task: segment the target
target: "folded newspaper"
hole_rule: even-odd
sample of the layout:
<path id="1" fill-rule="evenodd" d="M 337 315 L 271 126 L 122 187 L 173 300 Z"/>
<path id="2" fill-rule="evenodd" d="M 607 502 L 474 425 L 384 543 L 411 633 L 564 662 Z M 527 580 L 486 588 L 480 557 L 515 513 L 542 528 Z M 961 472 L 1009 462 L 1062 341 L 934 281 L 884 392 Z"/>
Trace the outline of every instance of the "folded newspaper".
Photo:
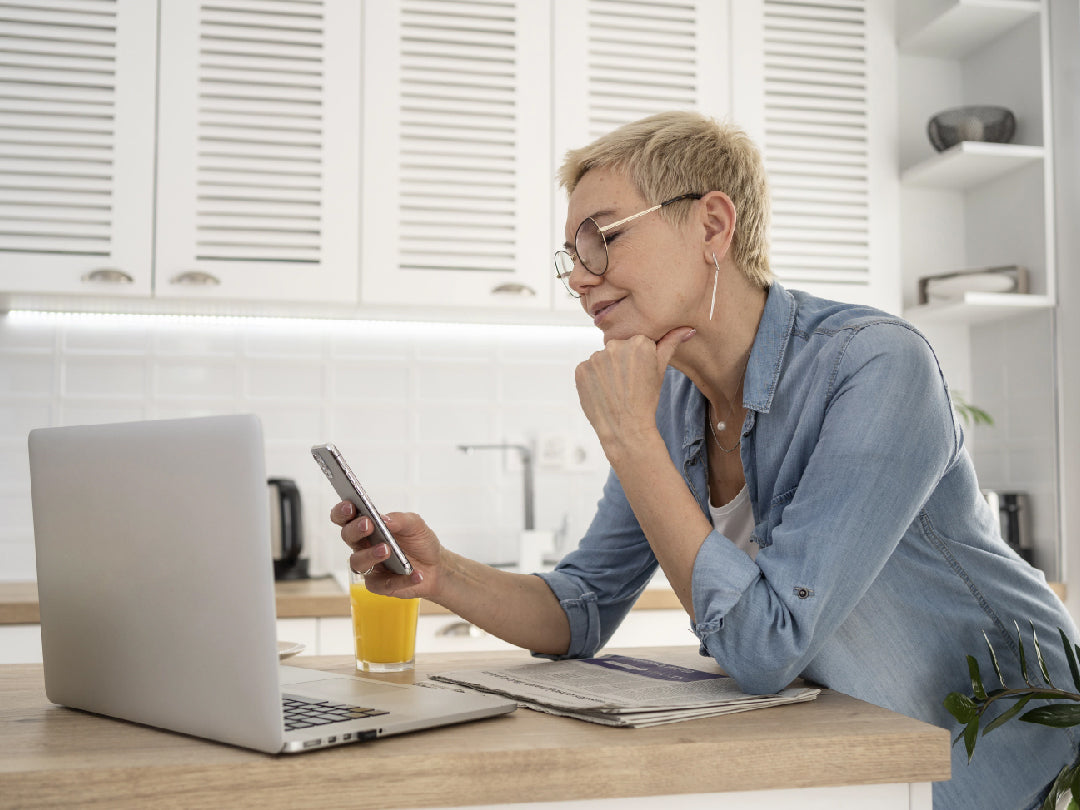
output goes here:
<path id="1" fill-rule="evenodd" d="M 793 685 L 777 694 L 749 695 L 741 692 L 733 678 L 716 673 L 645 659 L 616 655 L 606 655 L 596 658 L 524 664 L 506 668 L 449 672 L 432 676 L 432 680 L 516 699 L 519 705 L 544 712 L 612 726 L 643 727 L 813 700 L 821 689 Z"/>

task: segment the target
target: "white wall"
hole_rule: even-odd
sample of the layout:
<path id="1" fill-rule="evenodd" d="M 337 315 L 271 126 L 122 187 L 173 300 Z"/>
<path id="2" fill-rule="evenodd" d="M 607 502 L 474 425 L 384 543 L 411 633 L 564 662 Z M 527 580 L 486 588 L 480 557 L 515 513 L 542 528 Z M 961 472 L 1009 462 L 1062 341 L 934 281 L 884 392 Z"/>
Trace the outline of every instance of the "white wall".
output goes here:
<path id="1" fill-rule="evenodd" d="M 0 580 L 35 579 L 26 436 L 33 427 L 244 412 L 256 412 L 264 423 L 268 475 L 296 478 L 303 494 L 305 536 L 316 571 L 344 565 L 343 547 L 326 516 L 335 498 L 309 454 L 311 444 L 332 440 L 345 452 L 381 510 L 421 512 L 449 547 L 487 562 L 515 562 L 522 519 L 522 478 L 513 454 L 492 451 L 465 456 L 457 444 L 529 441 L 559 431 L 588 453 L 584 462 L 569 470 L 537 469 L 536 528 L 556 530 L 567 521 L 569 543 L 575 543 L 591 518 L 608 466 L 579 407 L 573 381 L 573 367 L 602 344 L 594 328 L 481 326 L 360 322 L 32 315 L 0 315 Z"/>

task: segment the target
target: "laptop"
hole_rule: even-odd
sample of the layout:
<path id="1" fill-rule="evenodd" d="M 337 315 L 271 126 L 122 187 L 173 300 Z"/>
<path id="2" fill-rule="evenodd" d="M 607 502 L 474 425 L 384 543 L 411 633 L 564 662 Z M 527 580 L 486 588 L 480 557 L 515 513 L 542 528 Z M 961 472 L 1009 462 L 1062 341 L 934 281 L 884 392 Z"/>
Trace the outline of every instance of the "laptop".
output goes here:
<path id="1" fill-rule="evenodd" d="M 253 414 L 36 429 L 28 437 L 46 695 L 57 704 L 270 753 L 298 752 L 508 713 L 516 704 L 498 697 L 399 684 L 278 664 L 267 482 L 261 424 Z M 286 719 L 285 706 L 299 705 L 303 720 Z"/>

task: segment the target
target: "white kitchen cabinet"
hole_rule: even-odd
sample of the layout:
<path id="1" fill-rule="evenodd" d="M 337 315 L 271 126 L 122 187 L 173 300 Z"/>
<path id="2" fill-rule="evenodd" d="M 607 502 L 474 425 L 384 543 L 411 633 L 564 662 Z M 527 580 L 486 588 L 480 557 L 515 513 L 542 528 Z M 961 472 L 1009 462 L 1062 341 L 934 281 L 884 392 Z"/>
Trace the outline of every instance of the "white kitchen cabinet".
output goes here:
<path id="1" fill-rule="evenodd" d="M 338 302 L 355 305 L 359 206 L 359 117 L 360 7 L 354 0 L 286 3 L 255 0 L 230 7 L 181 1 L 99 0 L 92 2 L 54 1 L 10 10 L 1 26 L 13 47 L 0 70 L 4 114 L 0 121 L 0 223 L 0 293 L 100 295 L 189 299 L 194 312 L 203 298 L 239 301 Z"/>
<path id="2" fill-rule="evenodd" d="M 200 4 L 182 0 L 161 0 L 161 22 L 156 201 L 155 296 L 252 300 L 355 302 L 358 255 L 360 120 L 361 5 L 353 0 L 324 0 L 308 3 L 250 0 L 242 4 Z"/>
<path id="3" fill-rule="evenodd" d="M 147 296 L 152 286 L 151 264 L 155 114 L 156 3 L 139 0 L 87 3 L 58 1 L 6 7 L 0 27 L 5 45 L 0 72 L 0 139 L 0 292 L 106 294 L 116 296 Z"/>
<path id="4" fill-rule="evenodd" d="M 40 625 L 36 624 L 13 624 L 0 626 L 0 664 L 41 663 L 42 657 Z"/>
<path id="5" fill-rule="evenodd" d="M 396 0 L 367 7 L 364 80 L 365 200 L 361 295 L 363 303 L 450 306 L 516 311 L 578 311 L 578 306 L 554 278 L 552 253 L 562 241 L 566 194 L 555 187 L 555 174 L 566 150 L 581 145 L 621 124 L 666 109 L 696 109 L 719 117 L 729 115 L 732 78 L 727 48 L 731 41 L 727 2 L 663 2 L 636 4 L 570 0 L 432 3 L 428 0 Z"/>
<path id="6" fill-rule="evenodd" d="M 276 620 L 277 636 L 278 643 L 285 642 L 304 644 L 304 648 L 299 655 L 314 655 L 319 654 L 320 639 L 319 634 L 319 625 L 320 619 L 314 618 L 280 618 Z"/>

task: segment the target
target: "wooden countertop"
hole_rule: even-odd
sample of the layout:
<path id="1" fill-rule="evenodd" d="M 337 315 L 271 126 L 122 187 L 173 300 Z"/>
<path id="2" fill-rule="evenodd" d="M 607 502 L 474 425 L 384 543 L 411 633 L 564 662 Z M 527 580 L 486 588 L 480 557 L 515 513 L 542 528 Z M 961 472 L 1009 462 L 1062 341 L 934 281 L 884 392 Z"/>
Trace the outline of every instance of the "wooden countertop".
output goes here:
<path id="1" fill-rule="evenodd" d="M 277 618 L 349 617 L 350 613 L 348 596 L 333 577 L 316 579 L 278 582 L 276 586 Z M 36 582 L 0 582 L 0 624 L 35 624 L 40 621 Z M 634 609 L 682 609 L 671 588 L 651 588 L 646 590 Z M 445 608 L 425 600 L 420 603 L 421 614 L 450 614 Z"/>
<path id="2" fill-rule="evenodd" d="M 762 789 L 936 781 L 950 776 L 950 733 L 828 690 L 813 702 L 643 729 L 611 728 L 520 709 L 512 715 L 295 756 L 270 756 L 53 706 L 46 701 L 40 665 L 0 665 L 0 739 L 5 740 L 5 755 L 0 760 L 0 794 L 5 805 L 26 808 L 75 804 L 118 808 L 156 806 L 213 807 L 424 807 L 719 792 Z M 418 661 L 418 674 L 534 660 L 521 650 L 501 653 L 431 654 Z M 631 654 L 703 664 L 694 648 L 635 649 Z M 347 657 L 294 659 L 296 664 L 349 672 L 352 662 Z"/>
<path id="3" fill-rule="evenodd" d="M 276 584 L 278 618 L 349 617 L 349 601 L 347 595 L 332 577 L 318 579 L 280 582 Z M 40 620 L 38 607 L 36 582 L 0 582 L 0 626 L 7 624 L 37 624 Z M 682 609 L 671 588 L 647 588 L 633 609 Z M 445 608 L 425 600 L 420 605 L 421 614 L 450 614 Z M 1065 599 L 1065 585 L 1057 583 L 1050 584 L 1060 598 Z"/>

